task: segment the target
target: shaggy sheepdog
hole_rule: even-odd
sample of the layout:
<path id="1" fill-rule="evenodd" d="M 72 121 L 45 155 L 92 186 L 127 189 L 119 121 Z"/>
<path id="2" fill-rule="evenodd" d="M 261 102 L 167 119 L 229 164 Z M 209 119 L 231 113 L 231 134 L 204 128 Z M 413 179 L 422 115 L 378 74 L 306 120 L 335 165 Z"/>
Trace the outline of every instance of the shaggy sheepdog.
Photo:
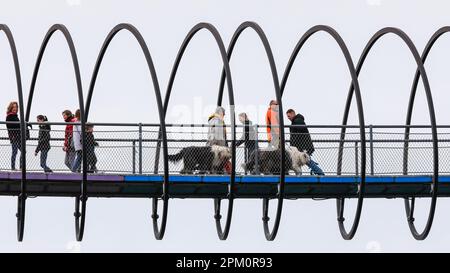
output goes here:
<path id="1" fill-rule="evenodd" d="M 281 150 L 279 149 L 267 148 L 269 149 L 261 149 L 253 151 L 250 155 L 248 162 L 242 164 L 243 169 L 253 174 L 257 173 L 256 172 L 256 162 L 260 163 L 259 164 L 259 172 L 263 174 L 281 174 Z M 305 152 L 301 152 L 295 147 L 292 146 L 285 149 L 285 174 L 289 174 L 289 170 L 293 170 L 297 175 L 301 173 L 301 167 L 308 164 L 310 159 L 309 155 Z"/>
<path id="2" fill-rule="evenodd" d="M 177 162 L 183 160 L 183 169 L 179 172 L 182 174 L 193 174 L 194 171 L 198 170 L 200 174 L 211 173 L 223 173 L 225 163 L 231 159 L 231 153 L 229 148 L 227 147 L 216 145 L 210 146 L 193 146 L 184 148 L 180 150 L 177 154 L 169 155 L 168 160 L 172 162 Z"/>
<path id="3" fill-rule="evenodd" d="M 298 148 L 294 146 L 289 146 L 291 147 L 286 147 L 286 150 L 289 154 L 291 159 L 292 165 L 292 169 L 295 173 L 297 175 L 301 174 L 301 167 L 309 164 L 310 160 L 310 158 L 309 154 L 305 151 L 299 151 Z"/>

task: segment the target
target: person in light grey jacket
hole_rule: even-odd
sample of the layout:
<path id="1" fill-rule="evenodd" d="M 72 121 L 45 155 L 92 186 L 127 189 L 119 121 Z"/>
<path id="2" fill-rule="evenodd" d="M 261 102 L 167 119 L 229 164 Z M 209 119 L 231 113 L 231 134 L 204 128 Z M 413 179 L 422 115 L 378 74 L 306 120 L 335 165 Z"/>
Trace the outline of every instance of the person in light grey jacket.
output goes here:
<path id="1" fill-rule="evenodd" d="M 226 127 L 224 121 L 225 110 L 222 106 L 218 106 L 215 111 L 215 113 L 209 116 L 208 121 L 209 127 L 208 132 L 208 136 L 207 145 L 212 146 L 212 145 L 227 146 L 226 133 Z"/>
<path id="2" fill-rule="evenodd" d="M 74 125 L 73 130 L 73 143 L 76 154 L 75 160 L 73 161 L 71 169 L 72 172 L 80 172 L 81 170 L 82 156 L 82 144 L 81 125 Z M 76 122 L 80 122 L 81 118 L 81 114 L 79 109 L 78 109 L 75 114 Z"/>

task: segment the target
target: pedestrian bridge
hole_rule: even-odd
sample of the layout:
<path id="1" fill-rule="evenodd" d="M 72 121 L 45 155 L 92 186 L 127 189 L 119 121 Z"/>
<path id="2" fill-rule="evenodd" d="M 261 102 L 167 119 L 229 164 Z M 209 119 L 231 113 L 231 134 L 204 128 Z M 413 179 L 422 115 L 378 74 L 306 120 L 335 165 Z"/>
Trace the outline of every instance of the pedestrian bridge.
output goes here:
<path id="1" fill-rule="evenodd" d="M 283 202 L 287 199 L 310 198 L 332 198 L 337 200 L 337 217 L 339 229 L 344 239 L 352 239 L 356 232 L 363 209 L 364 198 L 404 198 L 407 222 L 414 239 L 425 240 L 431 229 L 438 197 L 447 197 L 450 192 L 449 126 L 437 123 L 431 89 L 424 63 L 435 42 L 444 34 L 450 31 L 450 27 L 442 27 L 434 33 L 421 54 L 407 34 L 400 29 L 389 27 L 377 31 L 366 44 L 356 66 L 343 39 L 332 27 L 321 25 L 313 26 L 299 38 L 281 77 L 268 38 L 256 22 L 244 22 L 236 30 L 227 48 L 218 30 L 211 24 L 199 23 L 190 30 L 177 53 L 163 100 L 159 81 L 148 46 L 138 29 L 129 24 L 118 24 L 106 37 L 97 58 L 84 100 L 83 84 L 75 44 L 69 31 L 64 25 L 54 24 L 45 35 L 34 66 L 27 103 L 24 102 L 19 57 L 12 33 L 6 25 L 0 24 L 0 31 L 5 33 L 13 57 L 19 113 L 22 157 L 19 171 L 11 171 L 11 146 L 4 125 L 0 135 L 2 155 L 0 159 L 0 195 L 18 196 L 17 221 L 18 241 L 24 237 L 26 199 L 31 196 L 62 196 L 75 198 L 75 224 L 77 241 L 83 238 L 88 199 L 96 197 L 139 197 L 152 199 L 152 218 L 155 237 L 160 240 L 164 237 L 170 198 L 212 198 L 215 204 L 214 217 L 219 238 L 223 240 L 227 239 L 231 225 L 235 198 L 262 198 L 264 232 L 267 240 L 275 240 L 281 221 Z M 248 151 L 235 145 L 243 131 L 236 121 L 234 109 L 235 103 L 230 59 L 241 34 L 246 30 L 256 32 L 266 53 L 273 81 L 274 93 L 266 98 L 278 100 L 280 113 L 284 113 L 283 106 L 283 95 L 292 67 L 308 39 L 319 32 L 326 33 L 339 47 L 351 77 L 350 88 L 342 92 L 344 107 L 342 123 L 329 125 L 307 124 L 316 150 L 312 156 L 324 172 L 325 176 L 312 176 L 304 165 L 298 174 L 281 172 L 277 174 L 248 173 L 241 166 L 248 158 Z M 166 124 L 166 116 L 178 68 L 186 50 L 193 38 L 200 30 L 210 33 L 219 48 L 223 69 L 216 104 L 221 107 L 224 92 L 227 92 L 230 122 L 227 139 L 231 154 L 231 170 L 225 174 L 180 174 L 183 162 L 168 162 L 168 155 L 190 146 L 205 146 L 207 126 L 200 124 Z M 152 94 L 156 97 L 157 124 L 115 124 L 95 123 L 94 135 L 100 145 L 95 149 L 98 172 L 88 173 L 86 149 L 86 122 L 92 122 L 89 117 L 96 81 L 104 56 L 115 36 L 122 31 L 130 32 L 144 54 L 153 88 Z M 51 123 L 51 142 L 47 163 L 54 172 L 44 173 L 34 152 L 38 139 L 37 124 L 30 122 L 34 94 L 41 63 L 48 44 L 56 32 L 62 33 L 68 45 L 76 79 L 78 102 L 81 116 L 79 125 L 82 133 L 83 161 L 80 173 L 71 173 L 64 164 L 63 142 L 66 123 Z M 358 84 L 358 76 L 371 49 L 386 35 L 392 35 L 404 42 L 417 67 L 408 98 L 404 125 L 368 125 L 364 117 L 363 91 Z M 417 125 L 411 123 L 419 79 L 422 81 L 428 108 L 429 124 Z M 415 200 L 420 197 L 429 198 L 430 204 L 426 225 L 422 231 L 417 231 L 414 220 Z M 279 164 L 282 170 L 287 164 L 285 150 L 290 144 L 289 126 L 280 117 L 280 158 L 270 164 Z M 346 228 L 344 215 L 345 201 L 349 198 L 355 198 L 357 203 L 350 229 Z M 262 148 L 268 144 L 263 127 L 256 125 L 258 146 Z M 347 125 L 352 101 L 356 106 L 357 124 Z M 276 213 L 270 228 L 269 206 L 271 198 L 276 200 Z M 225 223 L 222 223 L 222 200 L 227 200 Z M 26 133 L 29 125 L 34 126 L 28 139 Z"/>
<path id="2" fill-rule="evenodd" d="M 228 124 L 229 149 L 233 152 L 231 173 L 217 174 L 195 170 L 190 174 L 182 174 L 184 161 L 172 162 L 165 159 L 160 124 L 130 124 L 94 123 L 94 136 L 99 145 L 95 147 L 97 172 L 88 172 L 87 167 L 79 173 L 72 173 L 64 163 L 65 153 L 62 149 L 64 141 L 66 123 L 49 122 L 52 129 L 47 164 L 54 172 L 48 173 L 41 168 L 39 157 L 33 153 L 37 145 L 39 130 L 36 123 L 28 122 L 32 127 L 26 145 L 25 172 L 9 170 L 11 147 L 6 129 L 0 130 L 0 149 L 3 155 L 0 165 L 0 195 L 21 197 L 24 191 L 27 197 L 54 196 L 75 198 L 78 210 L 83 191 L 87 198 L 148 198 L 153 200 L 153 220 L 157 219 L 158 200 L 165 200 L 167 206 L 169 198 L 207 198 L 215 200 L 216 207 L 215 216 L 220 236 L 221 200 L 228 200 L 228 205 L 238 198 L 263 199 L 265 226 L 269 221 L 268 212 L 269 200 L 322 199 L 337 199 L 340 209 L 338 216 L 344 223 L 344 200 L 348 198 L 360 200 L 367 198 L 400 198 L 405 200 L 411 218 L 414 211 L 415 198 L 450 197 L 450 126 L 438 126 L 437 142 L 433 142 L 430 126 L 370 125 L 364 127 L 365 145 L 359 133 L 359 126 L 307 125 L 315 148 L 312 157 L 319 165 L 326 175 L 313 175 L 305 164 L 297 175 L 292 169 L 287 173 L 262 174 L 248 173 L 242 166 L 249 156 L 244 144 L 237 147 Z M 196 124 L 167 124 L 166 129 L 167 154 L 175 154 L 185 147 L 205 147 L 209 126 Z M 268 144 L 266 126 L 254 125 L 257 146 L 263 150 Z M 429 160 L 433 158 L 434 146 L 438 149 L 438 176 L 434 176 L 434 169 Z M 290 147 L 290 126 L 286 125 L 283 131 L 285 136 L 285 146 Z M 241 125 L 235 125 L 235 134 L 238 140 L 242 135 L 245 128 Z M 75 216 L 82 217 L 80 212 Z M 281 160 L 275 164 L 282 164 Z"/>

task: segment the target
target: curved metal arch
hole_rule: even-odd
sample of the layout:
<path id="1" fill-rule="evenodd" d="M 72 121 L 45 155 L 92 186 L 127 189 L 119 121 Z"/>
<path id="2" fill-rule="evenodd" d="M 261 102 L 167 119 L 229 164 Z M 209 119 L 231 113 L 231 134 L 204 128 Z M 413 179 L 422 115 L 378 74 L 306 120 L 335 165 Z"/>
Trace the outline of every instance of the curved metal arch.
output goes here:
<path id="1" fill-rule="evenodd" d="M 349 232 L 347 232 L 344 223 L 345 220 L 343 216 L 344 210 L 344 198 L 337 199 L 337 203 L 338 223 L 341 235 L 344 239 L 349 240 L 353 238 L 359 225 L 365 192 L 366 174 L 366 146 L 365 129 L 364 114 L 361 93 L 357 75 L 354 64 L 348 49 L 340 35 L 331 27 L 323 25 L 318 25 L 309 29 L 300 39 L 295 47 L 287 65 L 281 84 L 281 93 L 283 94 L 289 76 L 293 65 L 302 47 L 311 36 L 318 32 L 323 31 L 329 34 L 338 44 L 345 58 L 352 80 L 352 86 L 355 86 L 356 97 L 358 113 L 361 144 L 361 178 L 358 191 L 358 198 L 357 207 L 353 224 Z M 345 137 L 346 128 L 344 126 L 341 130 L 341 138 L 338 161 L 341 161 L 341 154 L 343 147 L 343 141 Z M 337 172 L 340 176 L 341 171 L 338 163 L 338 168 Z M 348 116 L 348 109 L 347 112 L 343 116 Z M 345 121 L 342 125 L 346 125 Z"/>
<path id="2" fill-rule="evenodd" d="M 27 184 L 26 177 L 26 139 L 24 111 L 23 100 L 23 93 L 20 69 L 16 45 L 11 31 L 8 26 L 4 24 L 0 24 L 0 32 L 3 31 L 7 38 L 10 48 L 13 59 L 14 68 L 15 72 L 17 89 L 18 94 L 19 106 L 21 141 L 21 161 L 20 163 L 22 167 L 21 170 L 21 182 L 20 193 L 18 197 L 18 205 L 16 217 L 17 217 L 17 237 L 20 242 L 23 240 L 25 220 L 26 199 L 27 197 L 26 188 Z"/>
<path id="3" fill-rule="evenodd" d="M 255 22 L 248 21 L 241 24 L 236 30 L 230 42 L 227 52 L 228 61 L 230 62 L 234 48 L 241 35 L 248 27 L 256 32 L 262 43 L 268 59 L 274 85 L 276 98 L 279 103 L 279 115 L 280 137 L 281 159 L 281 170 L 285 170 L 285 142 L 284 125 L 282 100 L 277 69 L 271 48 L 267 37 L 261 27 Z M 263 225 L 265 236 L 268 241 L 273 241 L 276 237 L 279 227 L 281 219 L 285 187 L 285 175 L 284 171 L 280 171 L 280 180 L 278 186 L 278 191 L 277 196 L 278 202 L 276 216 L 273 228 L 271 232 L 268 223 L 270 219 L 268 215 L 269 205 L 269 198 L 263 198 Z M 223 93 L 226 75 L 224 69 L 222 72 L 219 90 L 218 101 L 218 105 L 222 104 Z"/>
<path id="4" fill-rule="evenodd" d="M 412 115 L 418 84 L 421 74 L 420 70 L 417 68 L 414 78 L 412 86 L 411 91 L 408 107 L 406 121 L 406 126 L 411 124 Z M 446 26 L 437 30 L 432 36 L 429 40 L 423 51 L 421 58 L 422 63 L 424 64 L 427 58 L 429 53 L 433 47 L 436 41 L 444 34 L 450 31 L 450 26 Z M 408 220 L 408 224 L 413 235 L 415 237 L 419 235 L 415 227 L 414 222 L 414 216 L 415 198 L 413 197 L 410 205 L 408 198 L 404 200 L 405 206 L 405 210 Z M 403 165 L 404 169 L 404 173 L 407 173 L 408 151 L 408 141 L 405 141 L 404 152 L 404 161 Z M 409 140 L 410 127 L 405 127 L 405 140 Z M 428 231 L 424 232 L 423 239 L 426 238 L 430 230 L 429 228 Z M 435 195 L 437 193 L 436 187 L 434 188 Z M 423 238 L 415 238 L 417 239 L 421 239 Z M 434 216 L 434 210 L 433 213 Z"/>
<path id="5" fill-rule="evenodd" d="M 165 122 L 164 109 L 159 85 L 155 68 L 147 45 L 143 37 L 137 29 L 137 28 L 130 24 L 123 23 L 114 27 L 106 37 L 98 56 L 91 79 L 86 105 L 86 121 L 88 117 L 95 85 L 100 67 L 102 63 L 105 54 L 111 42 L 117 34 L 122 30 L 126 30 L 132 34 L 138 42 L 145 57 L 148 66 L 154 89 L 157 103 L 161 128 L 163 146 L 164 168 L 163 192 L 161 197 L 163 201 L 163 210 L 161 222 L 161 227 L 158 227 L 158 218 L 159 218 L 157 206 L 158 198 L 153 198 L 152 207 L 152 217 L 155 239 L 160 240 L 164 237 L 167 222 L 169 195 L 169 176 L 168 157 L 167 138 Z"/>
<path id="6" fill-rule="evenodd" d="M 412 205 L 413 208 L 409 211 L 409 201 L 405 198 L 405 209 L 407 213 L 409 227 L 414 238 L 418 240 L 422 240 L 426 238 L 431 228 L 434 217 L 437 199 L 438 181 L 438 154 L 437 135 L 436 120 L 430 85 L 428 79 L 422 60 L 415 46 L 406 33 L 399 29 L 390 27 L 388 27 L 380 30 L 374 34 L 365 47 L 358 62 L 357 69 L 357 75 L 359 75 L 365 60 L 372 47 L 373 47 L 380 38 L 387 34 L 393 34 L 401 38 L 401 39 L 407 46 L 412 54 L 417 65 L 418 66 L 416 76 L 418 72 L 422 77 L 426 95 L 430 118 L 433 147 L 433 174 L 431 196 L 431 203 L 427 223 L 422 233 L 417 232 L 414 223 L 414 219 L 411 214 L 414 210 L 414 201 Z M 409 128 L 411 117 L 414 101 L 411 97 L 415 97 L 415 88 L 417 88 L 417 84 L 413 84 L 408 108 L 407 120 L 405 132 L 405 143 L 409 133 Z M 351 104 L 353 93 L 353 85 L 351 85 L 349 91 L 345 108 L 345 112 L 343 120 L 343 124 L 346 124 L 348 118 L 348 114 Z M 405 146 L 405 154 L 406 150 L 407 146 Z"/>
<path id="7" fill-rule="evenodd" d="M 29 96 L 27 105 L 26 118 L 27 123 L 29 120 L 35 87 L 41 62 L 47 46 L 54 33 L 60 31 L 63 35 L 69 48 L 76 78 L 77 90 L 81 120 L 82 140 L 82 147 L 83 151 L 82 156 L 82 176 L 80 196 L 77 196 L 75 200 L 75 222 L 76 238 L 79 242 L 82 240 L 84 233 L 86 210 L 86 204 L 88 196 L 87 193 L 87 171 L 85 147 L 86 140 L 85 131 L 85 124 L 86 120 L 85 118 L 84 103 L 80 70 L 78 60 L 74 43 L 69 31 L 63 24 L 56 24 L 51 26 L 44 38 L 40 48 L 34 69 L 31 83 Z M 80 202 L 81 204 L 81 212 L 80 209 Z"/>
<path id="8" fill-rule="evenodd" d="M 220 212 L 220 200 L 215 199 L 215 214 L 216 226 L 218 235 L 221 240 L 226 240 L 230 230 L 234 202 L 235 180 L 236 172 L 235 168 L 236 162 L 236 156 L 235 129 L 236 125 L 235 121 L 234 98 L 233 88 L 230 69 L 226 51 L 223 41 L 218 31 L 212 24 L 206 23 L 199 23 L 191 29 L 185 38 L 177 54 L 171 73 L 169 80 L 164 102 L 164 116 L 166 115 L 171 94 L 176 74 L 180 63 L 186 49 L 192 39 L 199 31 L 204 29 L 210 32 L 213 36 L 219 49 L 226 75 L 228 90 L 228 94 L 231 111 L 230 115 L 231 117 L 231 132 L 232 136 L 231 145 L 231 150 L 232 156 L 231 160 L 232 164 L 232 171 L 230 177 L 230 181 L 228 189 L 228 200 L 229 200 L 227 213 L 227 217 L 224 229 L 223 230 L 220 221 L 221 217 Z"/>
<path id="9" fill-rule="evenodd" d="M 430 52 L 434 45 L 440 37 L 446 33 L 450 32 L 450 26 L 444 26 L 436 31 L 429 40 L 423 51 L 423 52 L 421 56 L 422 63 L 426 63 L 425 62 Z M 420 77 L 420 71 L 421 70 L 417 69 L 414 78 L 411 90 L 410 98 L 409 100 L 407 113 L 406 124 L 410 124 L 411 122 L 412 114 L 415 100 L 415 96 L 417 91 L 418 84 Z"/>

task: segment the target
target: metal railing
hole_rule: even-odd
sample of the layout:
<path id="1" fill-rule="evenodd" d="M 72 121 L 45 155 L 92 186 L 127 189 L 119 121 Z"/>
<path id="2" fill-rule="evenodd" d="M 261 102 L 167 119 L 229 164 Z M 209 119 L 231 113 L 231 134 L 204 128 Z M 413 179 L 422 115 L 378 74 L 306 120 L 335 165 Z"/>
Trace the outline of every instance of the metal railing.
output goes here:
<path id="1" fill-rule="evenodd" d="M 94 127 L 93 133 L 99 146 L 94 148 L 97 159 L 97 169 L 99 173 L 150 174 L 163 174 L 161 140 L 159 136 L 160 124 L 122 123 L 93 123 Z M 372 175 L 403 175 L 406 168 L 408 174 L 432 174 L 432 166 L 426 162 L 432 157 L 432 144 L 430 127 L 425 125 L 408 126 L 409 132 L 405 138 L 405 126 L 397 125 L 367 125 L 366 130 L 366 143 L 367 160 L 366 173 Z M 326 175 L 336 175 L 339 149 L 343 152 L 340 175 L 359 175 L 361 171 L 360 158 L 362 148 L 358 126 L 320 125 L 307 125 L 315 150 L 310 158 L 317 162 Z M 168 154 L 173 155 L 188 147 L 206 147 L 209 125 L 197 124 L 167 124 Z M 65 126 L 72 123 L 51 122 L 51 135 L 47 163 L 52 170 L 58 172 L 71 172 L 64 164 L 65 153 L 62 149 L 65 135 Z M 450 126 L 438 126 L 439 134 L 439 173 L 450 173 Z M 34 172 L 44 171 L 40 165 L 40 156 L 34 156 L 34 152 L 39 140 L 38 123 L 31 122 L 30 137 L 26 142 L 27 153 L 26 162 L 27 171 Z M 241 166 L 249 159 L 251 151 L 243 143 L 236 150 L 236 174 L 260 174 L 260 153 L 255 153 L 256 168 L 252 173 Z M 6 128 L 1 128 L 0 133 L 0 149 L 2 156 L 0 160 L 0 170 L 7 171 L 11 169 L 11 144 Z M 256 133 L 253 139 L 260 150 L 266 150 L 269 143 L 265 130 L 266 126 L 254 125 L 253 128 Z M 180 160 L 169 164 L 170 174 L 180 174 L 185 162 Z M 289 133 L 289 128 L 303 126 L 285 126 L 286 142 L 288 147 L 294 134 Z M 236 127 L 236 139 L 240 139 L 244 132 L 244 126 L 240 125 Z M 303 165 L 300 174 L 309 174 L 308 165 Z M 227 138 L 230 146 L 231 137 L 228 129 Z M 202 161 L 201 153 L 194 160 Z M 345 131 L 345 137 L 341 139 L 343 127 Z M 194 169 L 193 174 L 203 170 Z M 403 159 L 407 151 L 407 161 Z M 291 168 L 289 174 L 295 174 Z M 7 124 L 3 121 L 0 125 Z"/>

